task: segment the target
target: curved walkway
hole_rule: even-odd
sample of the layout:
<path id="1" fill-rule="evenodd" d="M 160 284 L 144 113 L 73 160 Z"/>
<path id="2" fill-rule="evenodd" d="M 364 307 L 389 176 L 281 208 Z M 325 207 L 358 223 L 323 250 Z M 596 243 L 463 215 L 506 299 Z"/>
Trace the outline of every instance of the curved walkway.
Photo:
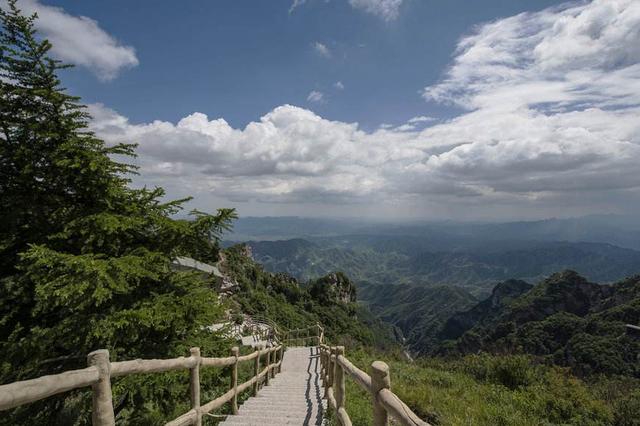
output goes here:
<path id="1" fill-rule="evenodd" d="M 320 375 L 320 365 L 317 347 L 290 347 L 285 351 L 282 366 L 282 371 L 264 387 L 258 392 L 258 396 L 250 398 L 240 407 L 238 415 L 230 415 L 219 425 L 232 426 L 294 425 L 322 425 L 326 406 L 326 402 L 322 398 L 322 389 Z"/>

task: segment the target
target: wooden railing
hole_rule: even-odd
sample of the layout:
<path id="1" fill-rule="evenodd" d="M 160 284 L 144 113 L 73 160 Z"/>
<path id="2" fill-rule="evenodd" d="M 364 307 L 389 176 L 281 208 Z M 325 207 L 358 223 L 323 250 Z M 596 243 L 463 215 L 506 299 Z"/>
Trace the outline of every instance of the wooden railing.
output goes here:
<path id="1" fill-rule="evenodd" d="M 344 346 L 337 346 L 331 347 L 320 343 L 321 373 L 325 394 L 328 404 L 335 413 L 339 423 L 343 426 L 351 426 L 351 421 L 345 406 L 346 395 L 345 380 L 347 375 L 354 379 L 357 384 L 371 395 L 372 402 L 373 426 L 387 426 L 389 416 L 393 417 L 399 423 L 406 426 L 412 426 L 416 425 L 429 426 L 426 422 L 421 419 L 391 391 L 389 366 L 381 361 L 374 361 L 371 366 L 371 375 L 367 374 L 352 364 L 344 355 Z"/>
<path id="2" fill-rule="evenodd" d="M 202 416 L 230 402 L 233 415 L 238 413 L 237 396 L 251 388 L 253 396 L 257 395 L 261 383 L 268 385 L 271 378 L 281 371 L 285 345 L 304 346 L 315 343 L 319 347 L 324 396 L 342 426 L 348 426 L 352 424 L 345 406 L 345 376 L 351 376 L 357 384 L 372 396 L 373 426 L 387 426 L 389 415 L 402 425 L 411 426 L 417 425 L 430 426 L 422 420 L 391 391 L 389 369 L 388 365 L 380 361 L 373 362 L 371 366 L 371 376 L 354 366 L 344 355 L 344 346 L 328 346 L 324 344 L 324 329 L 318 324 L 309 327 L 281 332 L 274 328 L 274 333 L 281 344 L 267 348 L 260 347 L 250 354 L 241 356 L 237 347 L 232 348 L 230 357 L 212 358 L 201 356 L 199 348 L 191 348 L 190 356 L 164 360 L 154 359 L 110 362 L 108 350 L 94 351 L 88 355 L 88 368 L 80 369 L 0 386 L 0 410 L 5 410 L 33 402 L 74 389 L 92 386 L 92 422 L 94 426 L 115 426 L 115 418 L 112 399 L 111 379 L 132 374 L 155 373 L 177 370 L 190 370 L 190 392 L 191 410 L 169 422 L 164 426 L 202 425 Z M 200 368 L 231 366 L 230 385 L 228 392 L 201 406 L 200 395 Z M 253 377 L 245 383 L 238 384 L 238 364 L 254 360 Z M 266 366 L 260 370 L 260 359 L 266 354 Z"/>
<path id="3" fill-rule="evenodd" d="M 251 388 L 254 396 L 258 393 L 260 383 L 269 384 L 269 380 L 281 371 L 284 347 L 280 345 L 275 347 L 259 348 L 247 355 L 240 356 L 238 347 L 231 348 L 231 356 L 222 358 L 211 358 L 201 356 L 199 348 L 191 348 L 189 357 L 162 360 L 156 359 L 139 359 L 128 361 L 110 362 L 108 350 L 94 351 L 88 355 L 88 367 L 86 368 L 13 383 L 0 386 L 0 410 L 5 410 L 36 401 L 74 389 L 92 386 L 92 422 L 94 426 L 115 426 L 115 417 L 112 400 L 111 378 L 142 373 L 156 373 L 177 370 L 190 370 L 190 390 L 191 410 L 172 421 L 168 422 L 165 426 L 202 425 L 202 416 L 230 402 L 233 415 L 238 413 L 237 399 L 239 394 Z M 200 399 L 200 368 L 206 368 L 231 366 L 230 388 L 226 393 L 202 406 Z M 238 385 L 238 364 L 254 360 L 253 378 Z M 260 371 L 260 358 L 266 354 L 266 366 Z"/>
<path id="4" fill-rule="evenodd" d="M 310 346 L 308 345 L 320 346 L 324 341 L 324 329 L 318 324 L 298 329 L 288 330 L 284 331 L 279 338 L 282 343 L 291 346 Z"/>

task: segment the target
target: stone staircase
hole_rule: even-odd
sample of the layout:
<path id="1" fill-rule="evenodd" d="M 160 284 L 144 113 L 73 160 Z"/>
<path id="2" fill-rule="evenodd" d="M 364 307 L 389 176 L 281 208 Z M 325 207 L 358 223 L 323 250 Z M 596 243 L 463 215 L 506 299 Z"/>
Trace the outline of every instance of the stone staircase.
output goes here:
<path id="1" fill-rule="evenodd" d="M 326 401 L 322 399 L 323 389 L 320 374 L 319 352 L 317 347 L 290 347 L 285 351 L 282 366 L 282 371 L 275 378 L 270 380 L 269 385 L 262 388 L 256 397 L 249 398 L 239 409 L 238 415 L 229 415 L 220 425 L 237 426 L 288 425 L 323 425 L 326 408 Z"/>

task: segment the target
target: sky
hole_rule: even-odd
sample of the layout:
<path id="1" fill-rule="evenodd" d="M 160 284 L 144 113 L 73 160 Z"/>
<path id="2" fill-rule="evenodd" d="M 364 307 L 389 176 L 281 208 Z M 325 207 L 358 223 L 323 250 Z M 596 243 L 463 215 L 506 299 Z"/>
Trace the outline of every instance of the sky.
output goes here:
<path id="1" fill-rule="evenodd" d="M 90 106 L 92 129 L 108 143 L 137 143 L 140 175 L 134 178 L 134 185 L 163 186 L 170 198 L 194 196 L 189 206 L 208 211 L 221 207 L 235 207 L 244 217 L 288 215 L 412 219 L 513 220 L 609 213 L 635 214 L 640 208 L 640 0 L 549 1 L 539 0 L 317 0 L 120 1 L 21 0 L 24 11 L 38 11 L 37 29 L 53 43 L 52 55 L 78 66 L 63 73 L 64 86 Z"/>

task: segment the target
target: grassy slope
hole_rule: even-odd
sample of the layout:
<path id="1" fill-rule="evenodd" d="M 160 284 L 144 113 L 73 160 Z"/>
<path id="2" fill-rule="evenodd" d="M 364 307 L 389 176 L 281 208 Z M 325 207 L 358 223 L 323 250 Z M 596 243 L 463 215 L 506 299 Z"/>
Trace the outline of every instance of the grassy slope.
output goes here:
<path id="1" fill-rule="evenodd" d="M 611 425 L 628 426 L 640 424 L 636 415 L 640 405 L 639 380 L 627 378 L 601 379 L 596 382 L 586 383 L 571 375 L 567 370 L 539 365 L 535 366 L 530 358 L 519 356 L 494 357 L 486 355 L 468 357 L 455 361 L 436 359 L 427 359 L 412 364 L 386 354 L 374 354 L 363 351 L 357 351 L 346 354 L 357 366 L 365 371 L 374 359 L 385 359 L 390 366 L 392 389 L 414 412 L 434 425 L 496 425 L 515 426 L 563 424 L 580 425 Z M 347 408 L 354 425 L 371 425 L 371 404 L 369 395 L 364 392 L 351 380 L 347 378 Z"/>

